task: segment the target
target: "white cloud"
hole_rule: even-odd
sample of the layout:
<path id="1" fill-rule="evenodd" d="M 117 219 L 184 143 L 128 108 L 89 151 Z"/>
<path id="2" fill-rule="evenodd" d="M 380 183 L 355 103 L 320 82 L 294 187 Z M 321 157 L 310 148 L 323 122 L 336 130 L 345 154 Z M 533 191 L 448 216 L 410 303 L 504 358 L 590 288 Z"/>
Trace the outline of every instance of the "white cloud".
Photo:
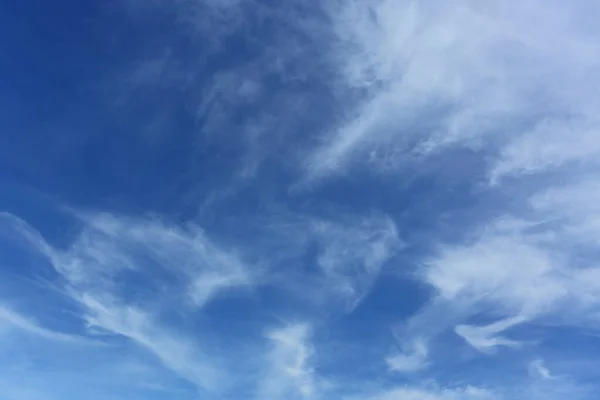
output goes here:
<path id="1" fill-rule="evenodd" d="M 421 370 L 428 366 L 428 348 L 426 343 L 422 339 L 417 339 L 410 343 L 410 345 L 404 346 L 404 352 L 390 356 L 386 359 L 388 366 L 391 371 L 404 373 L 405 372 L 413 372 Z"/>
<path id="2" fill-rule="evenodd" d="M 98 327 L 111 333 L 123 336 L 131 340 L 136 344 L 153 354 L 168 368 L 198 387 L 213 391 L 221 385 L 221 375 L 212 360 L 197 346 L 185 338 L 169 330 L 152 320 L 151 316 L 147 313 L 132 306 L 122 306 L 105 300 L 101 301 L 85 293 L 80 299 L 82 305 L 87 308 L 86 320 L 90 327 Z"/>
<path id="3" fill-rule="evenodd" d="M 593 161 L 600 152 L 600 143 L 597 139 L 599 104 L 594 92 L 599 78 L 600 52 L 598 29 L 587 29 L 573 22 L 587 6 L 584 1 L 566 2 L 533 0 L 484 4 L 463 0 L 450 3 L 438 0 L 408 1 L 379 0 L 372 2 L 344 2 L 332 12 L 336 32 L 341 43 L 335 56 L 348 87 L 365 89 L 367 94 L 358 108 L 307 161 L 308 176 L 317 177 L 345 169 L 351 164 L 369 162 L 373 153 L 391 153 L 393 157 L 405 158 L 411 150 L 421 154 L 441 150 L 455 144 L 478 148 L 490 145 L 501 154 L 492 173 L 493 181 L 504 175 L 525 171 L 529 173 L 569 162 Z"/>
<path id="4" fill-rule="evenodd" d="M 526 322 L 525 318 L 517 316 L 504 319 L 485 326 L 457 325 L 454 330 L 456 334 L 460 336 L 470 345 L 482 352 L 489 352 L 493 351 L 495 347 L 501 346 L 512 347 L 517 347 L 522 344 L 515 340 L 508 339 L 497 334 L 517 325 Z"/>
<path id="5" fill-rule="evenodd" d="M 547 170 L 555 169 L 570 164 L 581 165 L 596 164 L 600 153 L 600 123 L 596 122 L 586 121 L 579 123 L 571 121 L 541 121 L 532 131 L 527 132 L 511 141 L 501 152 L 500 156 L 490 173 L 492 183 L 497 183 L 498 179 L 506 175 L 531 174 Z"/>
<path id="6" fill-rule="evenodd" d="M 281 329 L 275 330 L 267 334 L 271 346 L 266 363 L 268 370 L 261 383 L 260 392 L 260 398 L 265 399 L 296 398 L 308 399 L 317 397 L 318 391 L 318 380 L 315 373 L 313 364 L 314 360 L 314 350 L 310 342 L 310 326 L 303 324 L 291 324 Z"/>
<path id="7" fill-rule="evenodd" d="M 524 237 L 497 235 L 493 234 L 476 239 L 474 243 L 463 246 L 450 246 L 443 249 L 438 256 L 429 262 L 425 274 L 425 280 L 438 290 L 441 297 L 451 301 L 465 301 L 471 303 L 492 304 L 499 308 L 496 312 L 519 314 L 525 317 L 542 312 L 552 305 L 556 300 L 565 295 L 565 289 L 562 283 L 561 268 L 560 262 L 550 253 L 531 244 Z"/>
<path id="8" fill-rule="evenodd" d="M 210 240 L 202 230 L 193 226 L 183 228 L 163 223 L 155 219 L 136 219 L 105 214 L 81 216 L 81 230 L 65 249 L 54 248 L 38 233 L 21 220 L 9 215 L 4 216 L 6 224 L 32 247 L 47 257 L 56 271 L 67 281 L 66 291 L 80 306 L 91 334 L 120 335 L 150 353 L 166 367 L 194 385 L 205 390 L 217 390 L 228 380 L 220 359 L 202 345 L 203 332 L 195 332 L 193 339 L 187 331 L 180 332 L 165 322 L 163 310 L 176 310 L 183 313 L 196 312 L 225 291 L 249 287 L 257 281 L 257 273 L 263 283 L 281 274 L 282 279 L 292 285 L 299 285 L 298 294 L 321 298 L 318 303 L 333 309 L 343 307 L 350 312 L 369 291 L 382 266 L 401 247 L 397 229 L 392 220 L 384 215 L 373 215 L 362 218 L 349 217 L 328 220 L 305 216 L 282 218 L 291 222 L 273 225 L 283 253 L 267 251 L 272 268 L 268 274 L 250 269 L 239 257 Z M 275 398 L 280 391 L 306 397 L 315 396 L 320 380 L 313 376 L 311 362 L 310 327 L 299 324 L 271 332 L 268 336 L 273 346 L 269 363 L 277 366 L 259 390 Z M 308 248 L 315 249 L 318 279 L 300 282 L 279 267 L 278 258 L 302 258 Z M 223 357 L 229 362 L 231 354 L 224 353 Z M 160 308 L 155 304 L 160 295 Z M 131 286 L 132 278 L 137 283 Z"/>
<path id="9" fill-rule="evenodd" d="M 311 98 L 309 93 L 287 93 L 291 81 L 304 81 L 311 72 L 329 67 L 310 56 L 319 53 L 329 54 L 343 77 L 323 85 L 337 96 L 333 119 L 343 121 L 304 160 L 304 172 L 310 180 L 346 170 L 358 163 L 378 164 L 382 158 L 425 158 L 455 145 L 481 150 L 492 167 L 484 172 L 499 190 L 513 178 L 547 171 L 594 169 L 600 158 L 598 82 L 600 64 L 597 28 L 588 29 L 572 16 L 586 0 L 511 0 L 500 2 L 421 0 L 327 1 L 337 40 L 329 44 L 325 28 L 294 19 L 307 10 L 293 2 L 301 11 L 290 18 L 261 2 L 233 0 L 130 1 L 137 18 L 154 12 L 176 26 L 172 36 L 162 38 L 166 48 L 149 51 L 124 86 L 135 91 L 138 85 L 175 95 L 196 129 L 215 136 L 229 146 L 221 153 L 243 161 L 238 178 L 254 177 L 263 158 L 279 149 L 301 147 L 307 142 L 291 140 L 288 127 L 309 125 Z M 246 259 L 193 224 L 185 227 L 152 219 L 95 214 L 80 217 L 81 229 L 65 247 L 54 246 L 20 219 L 4 214 L 0 220 L 50 260 L 68 294 L 78 305 L 91 334 L 101 332 L 146 350 L 168 369 L 197 388 L 217 391 L 237 370 L 228 375 L 203 340 L 204 331 L 181 330 L 173 320 L 197 323 L 194 317 L 231 291 L 244 290 L 262 282 L 294 286 L 318 311 L 342 308 L 351 313 L 369 293 L 384 267 L 401 247 L 398 229 L 390 216 L 378 214 L 350 218 L 295 216 L 275 227 L 280 254 L 256 245 L 256 253 L 272 268 L 265 274 L 246 264 Z M 460 244 L 444 245 L 424 262 L 419 277 L 435 291 L 432 299 L 407 324 L 400 352 L 386 358 L 388 369 L 401 374 L 420 371 L 435 363 L 433 340 L 440 332 L 453 332 L 482 353 L 527 344 L 512 337 L 513 327 L 539 322 L 598 325 L 600 290 L 600 266 L 585 253 L 575 254 L 576 245 L 595 246 L 600 242 L 600 188 L 592 177 L 579 183 L 544 190 L 530 199 L 527 217 L 516 215 L 490 221 L 487 227 Z M 292 324 L 269 333 L 265 375 L 258 387 L 260 398 L 320 398 L 322 379 L 318 374 L 309 324 Z M 243 15 L 249 9 L 250 17 L 273 29 L 270 18 L 299 31 L 302 40 L 280 40 L 280 33 L 256 40 L 256 53 L 239 65 L 218 53 L 235 30 L 246 34 Z M 435 388 L 405 386 L 361 397 L 376 400 L 452 400 L 493 398 L 493 393 L 473 387 Z M 43 339 L 68 342 L 72 337 L 46 328 L 9 308 L 0 307 L 0 322 Z M 538 359 L 530 364 L 530 373 L 547 381 L 553 375 Z M 239 192 L 235 183 L 212 198 L 217 200 Z M 227 65 L 210 77 L 213 57 Z M 202 52 L 180 55 L 177 49 L 202 48 Z M 134 93 L 134 99 L 162 98 Z M 232 349 L 218 349 L 231 358 Z M 247 234 L 249 248 L 255 239 Z M 311 81 L 306 88 L 324 83 Z"/>
<path id="10" fill-rule="evenodd" d="M 560 236 L 559 240 L 563 241 L 567 239 L 581 243 L 596 245 L 600 244 L 600 186 L 594 178 L 583 178 L 582 180 L 568 183 L 564 185 L 552 187 L 533 196 L 530 200 L 531 207 L 546 219 L 555 220 L 560 224 L 557 232 Z"/>
<path id="11" fill-rule="evenodd" d="M 530 362 L 528 369 L 529 374 L 532 378 L 545 380 L 554 379 L 553 375 L 550 371 L 546 366 L 544 361 L 540 359 L 537 359 Z"/>
<path id="12" fill-rule="evenodd" d="M 426 260 L 419 276 L 436 290 L 433 300 L 408 321 L 400 339 L 407 340 L 417 337 L 432 338 L 451 329 L 471 346 L 484 353 L 492 353 L 500 347 L 518 348 L 535 344 L 538 338 L 529 338 L 521 333 L 518 339 L 510 337 L 507 331 L 524 324 L 583 326 L 599 329 L 600 269 L 594 255 L 598 251 L 600 218 L 600 191 L 595 181 L 585 175 L 579 179 L 571 176 L 564 186 L 553 185 L 531 196 L 521 212 L 480 222 L 480 227 L 466 236 L 462 244 L 441 245 L 433 256 Z M 483 317 L 486 323 L 473 323 Z"/>
<path id="13" fill-rule="evenodd" d="M 39 323 L 32 319 L 22 315 L 3 305 L 0 305 L 0 328 L 5 323 L 26 333 L 48 340 L 73 344 L 82 344 L 87 342 L 86 339 L 76 336 L 51 330 L 39 325 Z"/>
<path id="14" fill-rule="evenodd" d="M 99 214 L 86 218 L 84 229 L 66 253 L 60 253 L 55 256 L 55 266 L 75 284 L 92 291 L 99 286 L 105 285 L 112 286 L 118 282 L 117 276 L 122 272 L 127 271 L 138 274 L 150 285 L 162 285 L 150 272 L 154 270 L 171 276 L 176 285 L 172 288 L 162 286 L 163 294 L 180 295 L 182 289 L 189 300 L 199 307 L 203 306 L 219 293 L 227 289 L 252 285 L 252 278 L 246 265 L 236 256 L 235 252 L 225 250 L 216 245 L 199 227 L 191 226 L 185 228 L 164 224 L 157 220 L 139 220 L 105 214 Z M 175 290 L 169 293 L 170 288 Z"/>
<path id="15" fill-rule="evenodd" d="M 548 232 L 545 239 L 548 247 L 559 249 L 560 253 L 571 265 L 564 279 L 569 279 L 569 293 L 581 319 L 586 319 L 586 315 L 594 316 L 594 305 L 600 298 L 600 267 L 594 255 L 585 255 L 582 249 L 594 253 L 598 250 L 600 243 L 600 187 L 595 180 L 586 175 L 579 179 L 575 178 L 567 184 L 553 186 L 531 197 L 530 204 L 536 216 L 552 222 L 545 228 Z"/>
<path id="16" fill-rule="evenodd" d="M 211 241 L 199 228 L 191 226 L 186 229 L 152 220 L 134 219 L 103 214 L 82 216 L 82 229 L 65 250 L 55 248 L 45 241 L 39 233 L 14 216 L 4 214 L 3 219 L 10 228 L 36 250 L 46 256 L 54 268 L 67 282 L 65 292 L 82 307 L 82 317 L 91 328 L 97 328 L 125 337 L 157 357 L 166 367 L 198 387 L 207 390 L 216 390 L 223 382 L 217 360 L 208 356 L 196 342 L 203 336 L 199 333 L 192 339 L 176 333 L 161 322 L 160 308 L 186 310 L 201 308 L 225 290 L 252 285 L 248 268 L 233 252 L 224 250 Z M 13 316 L 10 321 L 30 330 L 36 330 L 35 326 Z M 50 337 L 58 335 L 37 328 L 37 333 Z M 131 286 L 132 279 L 136 279 L 136 285 Z M 155 306 L 160 298 L 161 307 Z"/>
<path id="17" fill-rule="evenodd" d="M 546 192 L 533 198 L 536 219 L 530 221 L 503 217 L 488 223 L 487 228 L 476 234 L 463 245 L 442 246 L 436 256 L 427 261 L 422 274 L 422 279 L 437 290 L 436 300 L 411 319 L 417 321 L 430 313 L 440 315 L 436 309 L 457 308 L 456 314 L 437 320 L 430 318 L 425 320 L 434 326 L 419 325 L 421 335 L 435 335 L 454 325 L 454 332 L 475 348 L 483 352 L 491 352 L 497 347 L 519 347 L 529 340 L 519 341 L 501 335 L 511 328 L 541 319 L 557 323 L 578 326 L 582 324 L 600 327 L 595 319 L 600 291 L 600 272 L 596 260 L 574 259 L 573 248 L 583 241 L 570 239 L 564 232 L 574 231 L 580 232 L 578 224 L 593 216 L 596 208 L 595 202 L 568 187 Z M 470 323 L 472 317 L 486 315 L 492 322 L 485 325 L 474 325 Z"/>

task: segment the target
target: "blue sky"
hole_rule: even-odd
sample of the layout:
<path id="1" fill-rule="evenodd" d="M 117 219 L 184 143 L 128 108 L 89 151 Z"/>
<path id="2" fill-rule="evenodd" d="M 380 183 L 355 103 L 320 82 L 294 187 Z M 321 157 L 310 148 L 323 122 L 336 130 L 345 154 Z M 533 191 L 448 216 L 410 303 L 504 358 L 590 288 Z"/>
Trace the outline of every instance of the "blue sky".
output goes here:
<path id="1" fill-rule="evenodd" d="M 124 399 L 293 400 L 589 400 L 600 392 L 600 180 L 600 4 L 591 0 L 449 0 L 288 0 L 189 0 L 59 1 L 30 0 L 0 3 L 0 382 L 0 400 Z"/>

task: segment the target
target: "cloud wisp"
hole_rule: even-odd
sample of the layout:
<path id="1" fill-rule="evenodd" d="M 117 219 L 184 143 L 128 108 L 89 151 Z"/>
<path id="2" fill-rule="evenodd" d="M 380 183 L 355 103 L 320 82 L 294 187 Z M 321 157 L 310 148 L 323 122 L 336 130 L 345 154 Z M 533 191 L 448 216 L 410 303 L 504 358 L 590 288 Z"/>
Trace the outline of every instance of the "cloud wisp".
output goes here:
<path id="1" fill-rule="evenodd" d="M 51 330 L 42 326 L 37 322 L 1 304 L 0 309 L 0 320 L 2 323 L 14 328 L 18 329 L 28 334 L 36 336 L 46 340 L 58 342 L 63 342 L 67 344 L 83 344 L 87 343 L 85 339 L 80 337 Z M 89 341 L 89 345 L 93 342 Z"/>
<path id="2" fill-rule="evenodd" d="M 268 371 L 260 389 L 260 398 L 268 399 L 291 398 L 308 399 L 317 398 L 319 384 L 315 373 L 313 364 L 314 350 L 310 342 L 311 328 L 308 324 L 290 324 L 290 325 L 270 332 L 267 337 L 271 344 L 271 348 L 268 354 L 268 361 L 264 364 L 269 366 Z"/>

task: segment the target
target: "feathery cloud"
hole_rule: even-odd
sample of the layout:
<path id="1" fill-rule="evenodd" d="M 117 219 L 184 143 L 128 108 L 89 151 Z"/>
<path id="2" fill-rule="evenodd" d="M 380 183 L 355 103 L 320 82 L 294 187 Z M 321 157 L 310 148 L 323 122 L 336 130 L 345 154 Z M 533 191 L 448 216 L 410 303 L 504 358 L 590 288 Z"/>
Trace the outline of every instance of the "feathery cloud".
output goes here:
<path id="1" fill-rule="evenodd" d="M 317 390 L 318 382 L 314 372 L 313 359 L 314 351 L 310 342 L 310 326 L 305 324 L 292 324 L 283 328 L 274 330 L 267 335 L 271 344 L 271 348 L 266 365 L 269 365 L 267 374 L 264 378 L 260 390 L 260 397 L 265 399 L 294 398 L 308 399 L 317 397 Z"/>
<path id="2" fill-rule="evenodd" d="M 3 218 L 15 228 L 15 233 L 24 237 L 33 248 L 46 256 L 58 274 L 68 283 L 63 290 L 83 309 L 82 317 L 90 328 L 100 328 L 107 332 L 125 337 L 157 357 L 166 367 L 198 387 L 207 390 L 216 390 L 222 382 L 216 363 L 194 342 L 198 339 L 187 338 L 162 325 L 160 308 L 155 305 L 157 300 L 177 308 L 203 307 L 217 294 L 232 288 L 248 286 L 251 282 L 248 268 L 232 253 L 220 249 L 197 228 L 184 229 L 165 225 L 155 220 L 136 220 L 104 214 L 83 217 L 81 231 L 65 250 L 55 248 L 43 239 L 41 235 L 16 217 L 5 214 Z M 139 292 L 132 292 L 128 283 L 134 279 L 144 283 Z M 18 319 L 10 318 L 30 330 L 36 327 Z M 37 330 L 47 336 L 57 336 L 44 330 Z"/>
<path id="3" fill-rule="evenodd" d="M 336 33 L 342 45 L 336 59 L 349 87 L 363 89 L 357 108 L 306 161 L 308 175 L 317 177 L 345 170 L 355 164 L 374 165 L 383 160 L 401 165 L 407 159 L 444 150 L 456 145 L 500 154 L 490 175 L 493 181 L 514 173 L 531 172 L 566 163 L 594 162 L 600 148 L 594 134 L 598 129 L 597 109 L 599 105 L 594 93 L 600 78 L 598 71 L 600 48 L 597 44 L 598 30 L 586 30 L 576 25 L 574 16 L 587 7 L 584 1 L 569 2 L 511 1 L 500 4 L 476 4 L 463 0 L 451 3 L 433 0 L 419 2 L 382 0 L 374 2 L 342 2 L 335 11 Z"/>

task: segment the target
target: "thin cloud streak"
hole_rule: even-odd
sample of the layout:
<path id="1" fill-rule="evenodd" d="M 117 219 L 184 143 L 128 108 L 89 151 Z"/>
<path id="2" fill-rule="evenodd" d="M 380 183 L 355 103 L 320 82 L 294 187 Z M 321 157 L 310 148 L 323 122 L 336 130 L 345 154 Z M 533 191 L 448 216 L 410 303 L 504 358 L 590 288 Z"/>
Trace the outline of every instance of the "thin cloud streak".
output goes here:
<path id="1" fill-rule="evenodd" d="M 83 220 L 83 229 L 66 250 L 55 249 L 43 239 L 41 235 L 21 220 L 6 214 L 2 217 L 37 251 L 46 256 L 58 274 L 68 282 L 63 291 L 84 311 L 82 317 L 90 328 L 100 328 L 107 332 L 125 337 L 157 357 L 163 365 L 199 388 L 211 391 L 217 390 L 223 382 L 216 360 L 212 359 L 193 341 L 175 333 L 160 322 L 158 311 L 154 305 L 156 295 L 160 294 L 162 302 L 169 302 L 176 308 L 200 308 L 226 289 L 251 285 L 247 267 L 230 252 L 223 251 L 209 240 L 201 231 L 191 228 L 187 231 L 179 228 L 166 226 L 157 221 L 148 221 L 119 218 L 105 214 L 89 216 Z M 148 285 L 138 297 L 131 297 L 123 285 L 131 279 L 130 274 Z M 157 289 L 152 289 L 158 276 L 168 277 Z M 25 325 L 24 320 L 12 319 L 22 325 L 34 330 L 34 325 Z M 37 330 L 42 334 L 53 336 L 49 332 Z M 171 282 L 171 286 L 164 286 L 166 282 Z"/>
<path id="2" fill-rule="evenodd" d="M 92 344 L 93 342 L 85 338 L 72 335 L 51 330 L 44 327 L 34 320 L 19 313 L 3 305 L 0 305 L 0 323 L 5 323 L 28 334 L 50 341 L 61 342 L 68 344 Z"/>

